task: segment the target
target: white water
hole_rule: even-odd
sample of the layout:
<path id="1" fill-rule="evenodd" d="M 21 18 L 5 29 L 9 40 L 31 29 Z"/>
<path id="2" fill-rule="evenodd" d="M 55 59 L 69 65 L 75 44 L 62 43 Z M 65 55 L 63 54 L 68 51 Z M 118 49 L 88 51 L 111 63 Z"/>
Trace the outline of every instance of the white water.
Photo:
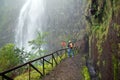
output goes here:
<path id="1" fill-rule="evenodd" d="M 41 24 L 40 22 L 42 14 L 43 16 L 44 10 L 44 5 L 43 0 L 27 0 L 26 2 L 21 9 L 18 20 L 18 24 L 16 30 L 15 38 L 15 42 L 17 46 L 17 47 L 21 49 L 23 47 L 26 49 L 24 50 L 30 51 L 30 44 L 29 46 L 28 41 L 30 41 L 34 39 L 36 34 L 36 30 L 42 31 L 41 28 Z"/>

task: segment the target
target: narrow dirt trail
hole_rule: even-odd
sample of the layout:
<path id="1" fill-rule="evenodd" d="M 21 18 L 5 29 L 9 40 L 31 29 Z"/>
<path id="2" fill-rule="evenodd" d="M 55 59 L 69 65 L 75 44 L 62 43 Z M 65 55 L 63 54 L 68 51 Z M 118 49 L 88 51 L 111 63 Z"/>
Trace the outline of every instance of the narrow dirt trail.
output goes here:
<path id="1" fill-rule="evenodd" d="M 86 64 L 84 63 L 85 61 L 83 59 L 81 54 L 78 54 L 76 55 L 73 57 L 72 57 L 65 59 L 58 65 L 57 66 L 54 70 L 50 72 L 50 74 L 45 76 L 42 80 L 84 80 L 83 77 L 82 72 L 81 74 L 82 66 Z"/>

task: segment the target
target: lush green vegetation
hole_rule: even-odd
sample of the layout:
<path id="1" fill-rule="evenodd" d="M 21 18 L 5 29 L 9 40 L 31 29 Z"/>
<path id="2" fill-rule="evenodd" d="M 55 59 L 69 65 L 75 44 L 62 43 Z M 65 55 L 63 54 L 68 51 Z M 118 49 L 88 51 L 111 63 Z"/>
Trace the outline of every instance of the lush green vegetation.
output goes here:
<path id="1" fill-rule="evenodd" d="M 0 65 L 1 63 L 0 68 L 0 72 L 4 71 L 16 66 L 16 65 L 21 64 L 24 59 L 21 58 L 23 57 L 19 56 L 21 55 L 17 53 L 15 47 L 15 45 L 10 43 L 8 44 L 7 44 L 1 48 L 0 49 Z M 15 72 L 12 72 L 7 74 L 8 76 L 12 76 L 16 74 Z M 1 80 L 1 77 L 0 79 Z"/>
<path id="2" fill-rule="evenodd" d="M 83 77 L 84 75 L 84 80 L 91 80 L 89 72 L 87 67 L 85 66 L 83 66 L 82 71 Z"/>
<path id="3" fill-rule="evenodd" d="M 19 54 L 18 55 L 15 51 L 15 45 L 13 44 L 8 44 L 6 45 L 1 48 L 0 49 L 0 64 L 2 64 L 0 67 L 0 71 L 3 71 L 12 67 L 17 66 L 15 65 L 19 64 L 19 59 L 20 61 Z"/>

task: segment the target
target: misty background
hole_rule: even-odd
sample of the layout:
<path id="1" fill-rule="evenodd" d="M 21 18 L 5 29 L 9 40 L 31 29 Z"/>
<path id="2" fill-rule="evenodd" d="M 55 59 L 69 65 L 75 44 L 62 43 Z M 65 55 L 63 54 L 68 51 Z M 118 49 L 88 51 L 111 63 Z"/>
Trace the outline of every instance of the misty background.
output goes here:
<path id="1" fill-rule="evenodd" d="M 50 50 L 52 51 L 57 50 L 61 48 L 61 44 L 60 46 L 61 41 L 67 41 L 71 39 L 75 39 L 76 36 L 78 40 L 79 38 L 80 40 L 81 36 L 77 36 L 77 34 L 85 35 L 84 34 L 84 30 L 86 26 L 85 23 L 85 18 L 84 20 L 86 5 L 86 0 L 43 0 L 44 12 L 41 17 L 38 17 L 38 19 L 36 23 L 38 28 L 42 29 L 39 31 L 43 32 L 47 32 L 48 34 L 49 35 L 45 37 L 47 38 L 45 39 L 47 43 L 44 46 L 45 49 Z M 22 8 L 26 2 L 28 0 L 1 0 L 0 5 L 0 47 L 8 43 L 15 43 L 16 45 L 15 40 L 16 30 L 18 26 L 18 20 L 20 13 L 20 12 Z M 38 10 L 41 10 L 41 8 L 40 6 Z M 25 34 L 26 33 L 22 34 L 25 35 Z M 29 28 L 28 29 L 29 31 Z"/>

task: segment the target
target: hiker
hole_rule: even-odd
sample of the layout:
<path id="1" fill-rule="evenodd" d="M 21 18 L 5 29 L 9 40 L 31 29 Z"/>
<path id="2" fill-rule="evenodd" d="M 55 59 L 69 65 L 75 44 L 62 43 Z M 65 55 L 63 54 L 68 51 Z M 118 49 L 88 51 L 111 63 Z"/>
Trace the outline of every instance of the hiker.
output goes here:
<path id="1" fill-rule="evenodd" d="M 61 47 L 64 48 L 66 48 L 66 42 L 64 41 L 61 42 Z"/>
<path id="2" fill-rule="evenodd" d="M 68 57 L 72 56 L 73 57 L 74 56 L 73 49 L 73 44 L 70 40 L 68 43 Z"/>

